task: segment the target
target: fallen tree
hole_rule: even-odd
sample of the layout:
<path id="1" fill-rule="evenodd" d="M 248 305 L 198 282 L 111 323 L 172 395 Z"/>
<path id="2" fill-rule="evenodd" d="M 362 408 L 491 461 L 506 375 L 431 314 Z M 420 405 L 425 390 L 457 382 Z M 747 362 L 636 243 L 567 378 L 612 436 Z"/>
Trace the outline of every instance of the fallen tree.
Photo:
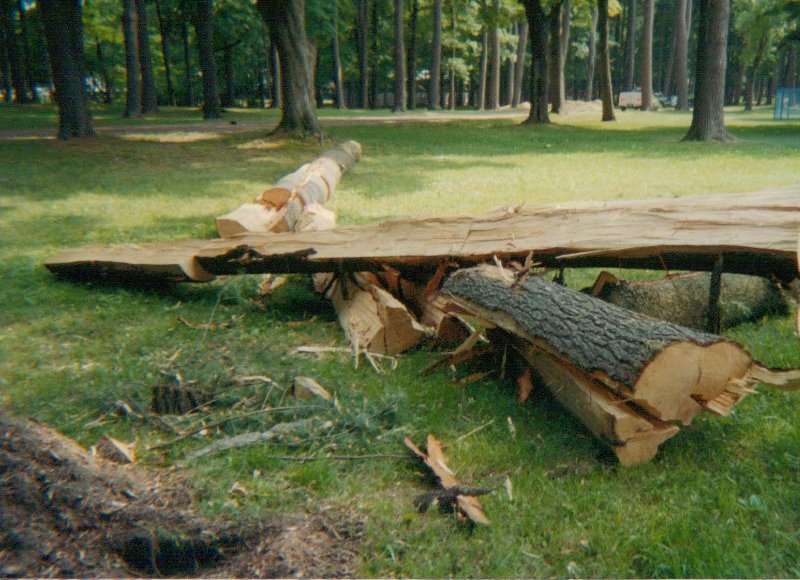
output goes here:
<path id="1" fill-rule="evenodd" d="M 700 272 L 671 276 L 657 280 L 638 282 L 620 280 L 605 270 L 599 275 L 590 293 L 594 296 L 621 307 L 654 317 L 699 330 L 708 330 L 709 312 L 709 301 L 712 279 L 711 273 Z M 721 329 L 730 328 L 744 322 L 755 321 L 769 314 L 785 314 L 789 311 L 785 296 L 777 285 L 767 278 L 737 274 L 722 274 L 718 304 Z"/>
<path id="2" fill-rule="evenodd" d="M 628 267 L 675 270 L 712 271 L 720 255 L 724 256 L 724 272 L 760 275 L 790 281 L 799 276 L 796 258 L 797 230 L 800 219 L 800 188 L 744 195 L 610 203 L 508 208 L 482 215 L 404 220 L 330 230 L 272 234 L 245 234 L 228 239 L 117 247 L 104 245 L 62 251 L 45 264 L 54 273 L 74 277 L 95 277 L 99 271 L 108 274 L 116 270 L 141 269 L 158 255 L 159 266 L 172 265 L 172 273 L 184 272 L 184 281 L 205 281 L 209 274 L 217 275 L 238 273 L 382 271 L 387 264 L 413 279 L 427 280 L 443 262 L 456 262 L 462 267 L 485 262 L 495 256 L 503 260 L 523 260 L 531 252 L 544 267 Z M 197 276 L 186 264 L 189 255 L 194 257 L 193 266 L 208 274 Z"/>

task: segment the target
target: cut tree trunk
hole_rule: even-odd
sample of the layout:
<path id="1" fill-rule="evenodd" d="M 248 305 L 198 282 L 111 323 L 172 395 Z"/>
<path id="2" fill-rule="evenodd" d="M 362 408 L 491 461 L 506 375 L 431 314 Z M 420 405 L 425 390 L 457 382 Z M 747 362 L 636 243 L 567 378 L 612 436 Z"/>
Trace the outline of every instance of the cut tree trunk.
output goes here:
<path id="1" fill-rule="evenodd" d="M 657 318 L 699 330 L 708 329 L 710 287 L 712 277 L 711 273 L 695 273 L 669 277 L 658 280 L 642 282 L 619 281 L 607 271 L 599 275 L 591 295 L 618 306 Z M 766 278 L 734 274 L 722 274 L 721 287 L 718 303 L 721 329 L 727 329 L 742 323 L 756 321 L 764 316 L 772 314 L 786 315 L 788 308 L 785 297 L 776 284 Z"/>
<path id="2" fill-rule="evenodd" d="M 546 267 L 627 267 L 680 270 L 713 270 L 718 255 L 725 254 L 725 271 L 773 277 L 788 282 L 799 276 L 796 258 L 800 187 L 742 195 L 677 198 L 622 202 L 601 202 L 504 209 L 479 216 L 469 216 L 403 220 L 317 232 L 242 235 L 230 240 L 191 241 L 119 247 L 99 246 L 62 251 L 46 263 L 50 270 L 78 276 L 92 275 L 96 262 L 125 269 L 128 260 L 141 265 L 145 258 L 137 254 L 162 252 L 158 259 L 180 264 L 191 250 L 206 271 L 216 274 L 381 270 L 388 264 L 402 271 L 428 271 L 430 276 L 442 262 L 455 261 L 463 266 L 493 259 L 524 260 L 530 251 Z"/>
<path id="3" fill-rule="evenodd" d="M 483 265 L 473 269 L 457 271 L 445 283 L 442 290 L 468 313 L 489 325 L 493 324 L 525 341 L 565 365 L 569 365 L 661 421 L 677 421 L 688 425 L 703 409 L 725 416 L 757 380 L 750 373 L 761 368 L 743 347 L 720 336 L 700 332 L 638 314 L 534 276 L 519 280 L 509 271 L 493 265 Z"/>
<path id="4" fill-rule="evenodd" d="M 324 204 L 329 198 L 338 185 L 342 175 L 361 158 L 361 147 L 356 141 L 348 141 L 324 153 L 310 163 L 303 165 L 296 171 L 283 177 L 272 187 L 266 190 L 251 203 L 244 204 L 232 212 L 217 218 L 216 223 L 220 237 L 225 238 L 248 232 L 277 232 L 296 231 L 298 223 L 305 207 L 314 204 Z"/>

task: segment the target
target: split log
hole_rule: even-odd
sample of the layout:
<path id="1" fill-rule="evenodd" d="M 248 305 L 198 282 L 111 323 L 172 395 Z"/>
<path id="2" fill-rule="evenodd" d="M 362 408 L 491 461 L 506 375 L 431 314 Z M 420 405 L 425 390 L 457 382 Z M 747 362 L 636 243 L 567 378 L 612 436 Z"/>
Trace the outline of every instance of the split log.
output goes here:
<path id="1" fill-rule="evenodd" d="M 442 261 L 456 260 L 462 267 L 484 262 L 495 256 L 503 260 L 524 260 L 530 252 L 544 267 L 626 267 L 702 271 L 711 271 L 718 256 L 724 254 L 726 272 L 759 275 L 790 281 L 797 277 L 797 230 L 800 219 L 799 188 L 753 194 L 696 198 L 658 199 L 643 201 L 508 208 L 483 215 L 404 220 L 324 231 L 274 234 L 248 234 L 225 240 L 181 242 L 140 248 L 154 259 L 174 265 L 193 255 L 207 272 L 214 274 L 383 270 L 387 264 L 401 271 L 428 269 L 431 274 Z M 47 262 L 49 270 L 75 275 L 96 269 L 98 263 L 125 269 L 130 261 L 142 265 L 147 257 L 116 253 L 107 246 L 61 253 Z"/>
<path id="2" fill-rule="evenodd" d="M 661 421 L 676 420 L 688 425 L 702 409 L 725 415 L 760 379 L 753 374 L 761 368 L 743 347 L 722 337 L 693 330 L 632 312 L 534 276 L 523 281 L 517 280 L 510 271 L 486 265 L 454 273 L 443 286 L 443 291 L 474 316 L 527 341 L 533 346 L 600 383 L 625 400 L 636 404 Z M 782 379 L 794 382 L 791 376 L 784 374 Z"/>
<path id="3" fill-rule="evenodd" d="M 342 174 L 361 158 L 361 147 L 356 141 L 348 141 L 324 153 L 311 162 L 303 165 L 296 171 L 281 178 L 276 184 L 259 195 L 252 203 L 248 203 L 225 215 L 217 218 L 216 223 L 220 237 L 227 238 L 240 234 L 251 232 L 276 232 L 299 231 L 307 228 L 298 227 L 305 208 L 315 204 L 321 206 L 328 200 L 340 181 Z"/>
<path id="4" fill-rule="evenodd" d="M 678 432 L 679 428 L 649 416 L 576 368 L 566 364 L 519 339 L 512 339 L 512 344 L 515 349 L 533 369 L 535 380 L 546 387 L 560 403 L 583 423 L 597 439 L 611 448 L 623 466 L 633 466 L 650 461 L 656 454 L 660 445 Z"/>
<path id="5" fill-rule="evenodd" d="M 462 486 L 448 466 L 440 442 L 430 433 L 427 438 L 427 454 L 421 450 L 408 438 L 404 438 L 404 443 L 409 450 L 429 468 L 441 487 L 445 490 L 465 490 Z M 477 497 L 466 493 L 455 495 L 456 505 L 462 517 L 469 518 L 474 524 L 489 525 L 489 522 Z"/>
<path id="6" fill-rule="evenodd" d="M 706 330 L 709 313 L 709 293 L 712 275 L 708 273 L 699 272 L 668 277 L 653 281 L 633 282 L 619 280 L 608 272 L 601 272 L 592 290 L 592 295 L 612 304 L 650 316 L 699 330 Z M 721 329 L 730 328 L 739 324 L 758 320 L 766 315 L 775 314 L 785 315 L 789 309 L 784 295 L 775 283 L 765 278 L 738 274 L 722 274 L 718 306 L 719 308 Z"/>

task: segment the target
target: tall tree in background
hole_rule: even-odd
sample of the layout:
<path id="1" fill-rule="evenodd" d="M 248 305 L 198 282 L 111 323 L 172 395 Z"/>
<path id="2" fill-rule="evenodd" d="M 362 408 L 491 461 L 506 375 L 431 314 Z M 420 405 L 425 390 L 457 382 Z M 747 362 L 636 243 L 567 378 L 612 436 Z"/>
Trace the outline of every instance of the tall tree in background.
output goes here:
<path id="1" fill-rule="evenodd" d="M 81 0 L 39 0 L 39 4 L 51 69 L 59 113 L 59 128 L 58 135 L 60 139 L 80 138 L 94 135 L 84 83 L 84 56 Z"/>
<path id="2" fill-rule="evenodd" d="M 13 102 L 19 104 L 25 104 L 30 102 L 28 91 L 26 86 L 25 71 L 23 56 L 17 36 L 14 14 L 15 10 L 14 2 L 11 0 L 0 0 L 0 29 L 4 32 L 2 40 L 5 44 L 14 92 L 14 97 Z"/>
<path id="3" fill-rule="evenodd" d="M 602 121 L 612 121 L 616 120 L 614 111 L 609 42 L 609 27 L 608 23 L 609 15 L 609 4 L 608 0 L 597 0 L 598 16 L 598 26 L 599 38 L 598 47 L 600 55 L 600 69 L 599 73 L 600 89 L 600 94 L 602 102 Z"/>
<path id="4" fill-rule="evenodd" d="M 7 56 L 7 50 L 4 42 L 0 42 L 0 75 L 2 83 L 2 87 L 5 96 L 4 99 L 6 103 L 11 103 L 13 96 L 13 87 L 11 81 L 11 71 Z M 0 25 L 0 37 L 3 33 L 1 22 Z"/>
<path id="5" fill-rule="evenodd" d="M 429 98 L 428 108 L 432 110 L 440 109 L 441 69 L 442 43 L 442 0 L 433 0 L 433 32 L 431 54 L 431 60 L 429 90 L 428 94 Z"/>
<path id="6" fill-rule="evenodd" d="M 476 102 L 476 108 L 479 110 L 484 110 L 486 105 L 486 92 L 488 69 L 488 34 L 485 24 L 481 29 L 481 50 L 479 64 L 479 78 Z"/>
<path id="7" fill-rule="evenodd" d="M 404 25 L 403 0 L 394 0 L 394 72 L 395 76 L 394 89 L 394 105 L 393 110 L 396 112 L 402 112 L 406 111 L 407 88 L 406 85 L 406 54 L 404 38 Z"/>
<path id="8" fill-rule="evenodd" d="M 419 0 L 412 0 L 410 26 L 410 43 L 408 51 L 407 72 L 408 109 L 416 109 L 416 103 L 417 81 L 416 83 L 417 71 L 418 39 L 418 24 Z"/>
<path id="9" fill-rule="evenodd" d="M 368 0 L 357 0 L 358 6 L 358 24 L 357 28 L 358 40 L 359 87 L 359 107 L 366 110 L 369 106 L 369 65 L 368 61 L 369 51 L 369 4 Z"/>
<path id="10" fill-rule="evenodd" d="M 549 98 L 551 105 L 551 112 L 555 114 L 560 114 L 565 97 L 565 85 L 563 76 L 564 68 L 562 58 L 561 35 L 563 0 L 560 0 L 553 5 L 548 16 L 549 39 L 548 52 Z"/>
<path id="11" fill-rule="evenodd" d="M 625 73 L 623 83 L 623 90 L 630 90 L 634 88 L 635 53 L 636 49 L 636 42 L 635 34 L 637 11 L 637 0 L 629 0 L 627 11 L 626 36 L 625 53 Z"/>
<path id="12" fill-rule="evenodd" d="M 525 66 L 525 62 L 527 50 L 527 43 L 529 34 L 528 29 L 528 22 L 525 20 L 519 23 L 518 32 L 517 59 L 515 63 L 514 76 L 514 94 L 511 105 L 516 108 L 522 101 Z"/>
<path id="13" fill-rule="evenodd" d="M 640 51 L 640 82 L 642 97 L 642 110 L 651 110 L 654 108 L 653 101 L 653 37 L 655 5 L 655 0 L 644 0 L 644 19 L 642 33 L 642 39 Z"/>
<path id="14" fill-rule="evenodd" d="M 138 45 L 136 0 L 122 0 L 122 25 L 125 48 L 126 94 L 126 102 L 124 116 L 128 118 L 135 118 L 141 116 L 141 99 L 139 50 Z"/>
<path id="15" fill-rule="evenodd" d="M 137 29 L 139 56 L 139 62 L 141 73 L 141 113 L 148 114 L 158 112 L 157 93 L 155 78 L 153 71 L 151 50 L 150 49 L 147 9 L 146 0 L 136 0 L 137 22 Z"/>
<path id="16" fill-rule="evenodd" d="M 282 109 L 282 79 L 280 61 L 276 42 L 270 37 L 270 48 L 269 52 L 270 56 L 270 68 L 272 75 L 272 79 L 271 86 L 272 90 L 271 99 L 271 108 L 276 109 Z"/>
<path id="17" fill-rule="evenodd" d="M 585 101 L 592 101 L 594 96 L 594 81 L 596 65 L 596 34 L 598 18 L 598 8 L 593 6 L 589 34 L 588 46 L 587 69 L 587 77 Z"/>
<path id="18" fill-rule="evenodd" d="M 339 22 L 338 5 L 334 2 L 334 9 L 332 33 L 332 42 L 331 46 L 333 62 L 333 76 L 335 95 L 335 107 L 341 110 L 346 108 L 346 102 L 344 92 L 344 85 L 343 70 L 339 37 Z"/>
<path id="19" fill-rule="evenodd" d="M 492 5 L 489 39 L 490 51 L 489 80 L 487 106 L 488 109 L 495 110 L 499 108 L 500 104 L 501 49 L 500 39 L 499 14 L 499 0 L 493 0 Z"/>
<path id="20" fill-rule="evenodd" d="M 169 47 L 170 41 L 169 29 L 166 24 L 164 16 L 161 9 L 161 0 L 155 0 L 156 13 L 159 25 L 159 32 L 161 40 L 162 57 L 164 62 L 166 83 L 168 103 L 172 106 L 176 106 L 176 100 L 174 87 L 172 79 Z"/>
<path id="21" fill-rule="evenodd" d="M 731 137 L 725 128 L 724 119 L 724 101 L 728 29 L 730 13 L 729 0 L 700 0 L 696 66 L 696 75 L 692 124 L 683 141 L 729 141 Z"/>
<path id="22" fill-rule="evenodd" d="M 525 11 L 529 26 L 530 41 L 532 58 L 531 65 L 531 108 L 526 124 L 544 124 L 549 123 L 548 106 L 548 71 L 547 56 L 548 34 L 548 18 L 539 0 L 524 0 Z"/>
<path id="23" fill-rule="evenodd" d="M 203 119 L 215 119 L 221 117 L 221 111 L 219 95 L 217 85 L 217 70 L 213 42 L 213 0 L 197 0 L 193 15 L 197 38 L 200 65 L 203 82 Z"/>
<path id="24" fill-rule="evenodd" d="M 677 98 L 676 110 L 687 111 L 689 107 L 688 104 L 688 29 L 686 23 L 686 13 L 688 0 L 676 0 L 676 8 L 674 21 L 675 33 L 675 54 L 674 58 L 675 86 Z"/>
<path id="25" fill-rule="evenodd" d="M 559 97 L 562 104 L 566 102 L 566 67 L 569 53 L 572 5 L 570 0 L 563 0 L 561 14 L 561 27 L 559 39 L 560 46 L 559 81 Z"/>
<path id="26" fill-rule="evenodd" d="M 276 131 L 283 132 L 303 137 L 323 135 L 317 116 L 315 106 L 313 76 L 312 72 L 313 54 L 306 35 L 305 20 L 305 0 L 258 0 L 257 5 L 269 31 L 270 37 L 277 46 L 282 77 L 281 90 L 283 103 L 281 120 Z"/>

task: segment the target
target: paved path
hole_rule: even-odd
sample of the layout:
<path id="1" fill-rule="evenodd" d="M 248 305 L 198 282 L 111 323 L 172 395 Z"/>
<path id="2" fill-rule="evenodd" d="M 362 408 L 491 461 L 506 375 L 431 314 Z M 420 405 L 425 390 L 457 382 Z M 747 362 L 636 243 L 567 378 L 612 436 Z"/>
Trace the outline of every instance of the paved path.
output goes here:
<path id="1" fill-rule="evenodd" d="M 422 112 L 388 113 L 384 115 L 342 116 L 330 116 L 319 119 L 323 127 L 355 125 L 426 123 L 504 119 L 524 120 L 529 112 L 525 109 L 505 109 L 499 111 L 469 112 Z M 240 132 L 261 130 L 270 131 L 278 124 L 276 120 L 268 120 L 236 119 L 235 113 L 229 113 L 227 119 L 221 120 L 165 124 L 136 124 L 112 125 L 94 124 L 96 134 L 109 135 L 116 135 L 142 133 L 180 132 Z M 0 139 L 18 139 L 36 137 L 54 137 L 57 130 L 56 126 L 28 129 L 0 130 Z M 231 124 L 235 118 L 237 124 Z"/>

